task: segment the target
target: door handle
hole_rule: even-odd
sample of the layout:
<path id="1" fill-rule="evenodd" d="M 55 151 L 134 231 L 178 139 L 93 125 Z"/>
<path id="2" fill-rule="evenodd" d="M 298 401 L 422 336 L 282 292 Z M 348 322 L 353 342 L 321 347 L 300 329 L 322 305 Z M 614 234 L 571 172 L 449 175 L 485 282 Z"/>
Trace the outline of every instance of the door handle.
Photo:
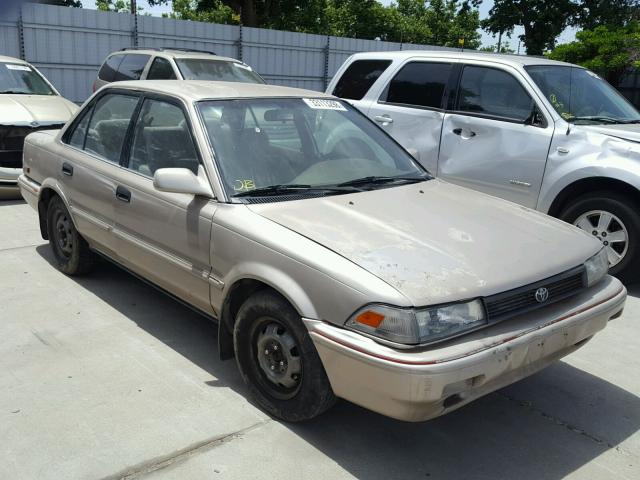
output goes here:
<path id="1" fill-rule="evenodd" d="M 116 191 L 115 195 L 117 199 L 124 202 L 129 203 L 131 199 L 131 192 L 127 189 L 121 186 L 116 187 Z"/>
<path id="2" fill-rule="evenodd" d="M 463 133 L 463 129 L 461 128 L 457 128 L 451 131 L 453 133 L 462 137 L 463 138 L 471 138 L 475 136 L 476 136 L 476 133 L 474 131 L 468 130 L 469 133 L 468 136 L 464 136 Z"/>
<path id="3" fill-rule="evenodd" d="M 387 115 L 379 115 L 374 117 L 374 120 L 380 123 L 384 123 L 388 124 L 393 123 L 393 118 Z"/>
<path id="4" fill-rule="evenodd" d="M 62 165 L 62 173 L 67 176 L 72 176 L 73 174 L 73 166 L 70 164 L 66 162 L 65 161 Z"/>

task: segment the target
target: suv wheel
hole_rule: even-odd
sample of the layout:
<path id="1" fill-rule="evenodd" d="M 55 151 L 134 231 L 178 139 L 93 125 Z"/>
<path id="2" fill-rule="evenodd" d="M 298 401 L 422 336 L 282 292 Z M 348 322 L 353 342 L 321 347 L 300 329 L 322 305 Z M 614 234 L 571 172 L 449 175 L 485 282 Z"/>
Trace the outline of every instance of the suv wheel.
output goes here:
<path id="1" fill-rule="evenodd" d="M 86 241 L 80 235 L 73 224 L 70 214 L 59 196 L 54 196 L 49 204 L 47 211 L 47 225 L 49 241 L 59 270 L 68 275 L 76 275 L 87 273 L 93 266 L 93 255 Z"/>
<path id="2" fill-rule="evenodd" d="M 333 405 L 336 400 L 320 359 L 311 339 L 298 314 L 284 298 L 269 291 L 260 291 L 251 296 L 239 309 L 234 329 L 234 345 L 238 367 L 251 394 L 260 407 L 276 418 L 287 421 L 302 421 L 310 419 L 322 413 Z"/>
<path id="3" fill-rule="evenodd" d="M 560 218 L 581 228 L 601 241 L 608 254 L 611 273 L 627 283 L 638 279 L 640 263 L 640 253 L 638 243 L 640 239 L 640 221 L 635 204 L 621 196 L 604 192 L 598 192 L 580 197 L 569 204 L 561 214 Z"/>

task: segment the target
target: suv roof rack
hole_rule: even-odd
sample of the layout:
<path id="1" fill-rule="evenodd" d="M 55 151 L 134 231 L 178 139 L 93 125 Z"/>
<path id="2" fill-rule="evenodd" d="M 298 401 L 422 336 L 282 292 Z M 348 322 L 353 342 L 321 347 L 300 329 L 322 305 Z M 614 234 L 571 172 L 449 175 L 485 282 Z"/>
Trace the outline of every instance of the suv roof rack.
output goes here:
<path id="1" fill-rule="evenodd" d="M 178 51 L 185 52 L 204 53 L 214 55 L 218 55 L 213 51 L 203 50 L 187 48 L 179 47 L 126 47 L 121 49 L 121 51 L 136 50 L 141 50 L 164 51 Z"/>

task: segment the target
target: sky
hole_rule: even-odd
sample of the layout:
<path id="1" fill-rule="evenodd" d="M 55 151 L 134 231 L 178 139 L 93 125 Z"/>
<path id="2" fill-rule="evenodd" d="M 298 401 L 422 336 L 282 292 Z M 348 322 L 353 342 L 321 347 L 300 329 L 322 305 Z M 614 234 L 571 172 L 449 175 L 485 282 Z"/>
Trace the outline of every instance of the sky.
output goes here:
<path id="1" fill-rule="evenodd" d="M 163 13 L 171 11 L 170 5 L 149 7 L 147 0 L 138 0 L 137 2 L 139 7 L 143 7 L 145 12 L 150 13 L 155 16 L 159 16 Z M 558 39 L 558 43 L 565 43 L 575 40 L 575 28 L 567 28 Z M 479 8 L 480 14 L 480 18 L 483 19 L 487 17 L 489 11 L 493 5 L 493 0 L 483 0 Z M 517 51 L 518 45 L 518 35 L 523 34 L 523 29 L 517 26 L 511 39 L 506 39 L 510 44 L 511 48 Z M 497 38 L 481 30 L 482 38 L 482 42 L 483 46 L 495 45 L 497 42 Z M 95 0 L 82 0 L 83 8 L 95 9 Z M 378 0 L 385 5 L 389 5 L 394 0 Z M 522 46 L 520 53 L 525 53 L 524 49 Z M 503 37 L 503 42 L 506 41 Z"/>

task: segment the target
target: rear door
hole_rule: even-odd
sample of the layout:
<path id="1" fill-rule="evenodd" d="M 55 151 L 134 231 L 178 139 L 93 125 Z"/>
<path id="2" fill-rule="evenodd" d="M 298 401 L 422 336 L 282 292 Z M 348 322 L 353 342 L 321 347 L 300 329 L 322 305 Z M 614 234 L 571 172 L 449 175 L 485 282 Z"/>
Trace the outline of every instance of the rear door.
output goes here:
<path id="1" fill-rule="evenodd" d="M 197 175 L 206 176 L 190 125 L 189 118 L 180 102 L 170 97 L 146 95 L 131 131 L 129 145 L 116 185 L 115 220 L 114 232 L 117 239 L 118 251 L 125 266 L 173 294 L 208 313 L 212 313 L 209 292 L 210 252 L 212 219 L 217 204 L 209 199 L 187 194 L 160 192 L 153 187 L 153 175 L 159 168 L 187 168 Z"/>
<path id="2" fill-rule="evenodd" d="M 369 107 L 368 116 L 376 122 L 406 148 L 417 151 L 419 160 L 432 174 L 436 172 L 442 125 L 444 117 L 444 101 L 447 91 L 447 86 L 454 71 L 454 62 L 442 61 L 409 60 L 401 66 L 385 87 L 377 100 Z"/>
<path id="3" fill-rule="evenodd" d="M 108 92 L 94 99 L 66 132 L 63 138 L 65 146 L 59 175 L 64 185 L 70 208 L 78 229 L 92 245 L 114 256 L 117 249 L 112 232 L 114 221 L 114 207 L 116 187 L 115 179 L 121 167 L 119 165 L 127 131 L 140 98 L 138 94 L 121 90 Z"/>
<path id="4" fill-rule="evenodd" d="M 552 122 L 547 120 L 547 115 L 530 92 L 521 74 L 513 68 L 499 65 L 473 64 L 463 65 L 457 93 L 452 99 L 451 110 L 446 113 L 443 125 L 437 175 L 449 181 L 465 186 L 530 207 L 535 209 L 554 128 Z"/>

